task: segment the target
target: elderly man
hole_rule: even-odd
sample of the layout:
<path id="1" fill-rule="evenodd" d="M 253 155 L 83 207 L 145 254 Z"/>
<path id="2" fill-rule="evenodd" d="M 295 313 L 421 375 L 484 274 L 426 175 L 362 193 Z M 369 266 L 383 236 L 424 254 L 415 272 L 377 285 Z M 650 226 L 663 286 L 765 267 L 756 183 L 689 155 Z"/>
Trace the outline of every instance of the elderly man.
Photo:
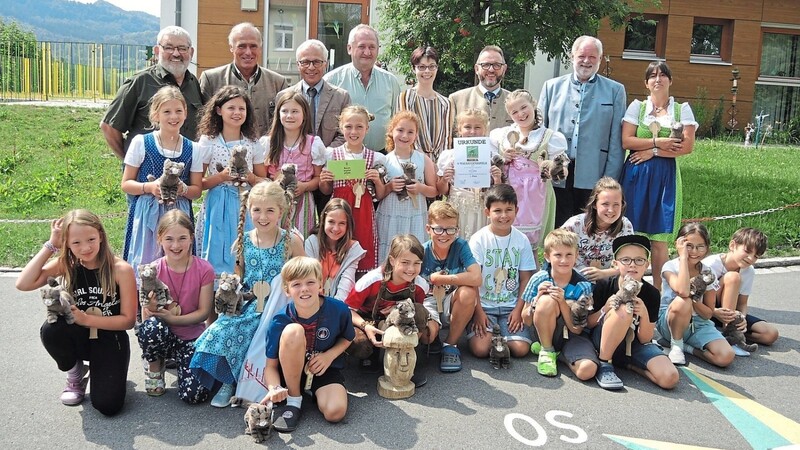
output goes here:
<path id="1" fill-rule="evenodd" d="M 603 175 L 619 179 L 624 159 L 624 152 L 621 141 L 621 121 L 626 109 L 626 93 L 623 85 L 597 74 L 603 54 L 602 43 L 596 38 L 589 36 L 580 36 L 572 45 L 572 59 L 574 72 L 545 82 L 540 95 L 539 107 L 544 113 L 544 126 L 562 132 L 568 141 L 568 155 L 571 160 L 568 179 L 553 184 L 556 198 L 556 226 L 560 226 L 571 216 L 580 213 L 585 206 L 595 184 Z"/>
<path id="2" fill-rule="evenodd" d="M 327 49 L 321 41 L 314 39 L 310 39 L 300 44 L 296 51 L 297 65 L 301 79 L 298 83 L 280 92 L 277 97 L 288 91 L 300 92 L 304 94 L 310 105 L 312 114 L 312 129 L 315 135 L 319 136 L 326 147 L 336 147 L 344 144 L 344 138 L 338 127 L 338 117 L 343 109 L 350 104 L 351 100 L 347 91 L 324 81 L 323 76 L 327 68 Z"/>
<path id="3" fill-rule="evenodd" d="M 395 109 L 400 90 L 400 85 L 396 77 L 388 71 L 375 66 L 378 54 L 379 44 L 377 31 L 368 25 L 359 24 L 350 32 L 347 47 L 347 51 L 351 58 L 352 62 L 331 71 L 324 77 L 327 82 L 343 89 L 349 93 L 352 103 L 364 106 L 375 116 L 364 142 L 367 148 L 377 151 L 384 149 L 386 138 L 386 127 Z"/>
<path id="4" fill-rule="evenodd" d="M 486 112 L 490 119 L 488 131 L 510 125 L 513 121 L 506 111 L 505 102 L 509 91 L 500 87 L 507 67 L 502 49 L 493 45 L 483 47 L 473 68 L 480 82 L 474 87 L 463 89 L 451 94 L 449 97 L 455 109 L 454 117 L 460 112 L 472 108 L 480 109 Z"/>
<path id="5" fill-rule="evenodd" d="M 279 74 L 260 66 L 262 50 L 262 37 L 260 31 L 251 23 L 240 23 L 232 28 L 227 39 L 234 59 L 232 63 L 206 70 L 201 74 L 200 81 L 202 92 L 206 99 L 210 99 L 217 90 L 226 85 L 236 85 L 246 90 L 250 97 L 254 110 L 257 135 L 262 136 L 268 133 L 274 111 L 276 94 L 287 87 L 286 79 Z"/>
<path id="6" fill-rule="evenodd" d="M 150 99 L 163 86 L 174 85 L 179 88 L 187 103 L 187 117 L 181 129 L 181 134 L 195 141 L 198 115 L 203 106 L 203 98 L 197 78 L 187 70 L 194 53 L 190 35 L 185 29 L 175 26 L 168 26 L 160 31 L 157 37 L 157 44 L 154 48 L 154 53 L 158 60 L 157 64 L 134 75 L 125 81 L 118 91 L 101 122 L 100 127 L 109 146 L 117 157 L 123 159 L 132 138 L 153 128 L 149 116 Z"/>

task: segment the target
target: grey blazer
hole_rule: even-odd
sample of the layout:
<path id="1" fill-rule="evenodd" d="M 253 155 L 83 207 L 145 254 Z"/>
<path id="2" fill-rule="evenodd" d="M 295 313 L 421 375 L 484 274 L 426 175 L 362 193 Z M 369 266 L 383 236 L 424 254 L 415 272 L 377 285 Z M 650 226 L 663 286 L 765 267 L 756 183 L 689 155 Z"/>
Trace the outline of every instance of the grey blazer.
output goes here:
<path id="1" fill-rule="evenodd" d="M 350 105 L 351 100 L 348 92 L 327 82 L 324 82 L 319 96 L 318 108 L 316 116 L 316 122 L 313 127 L 316 135 L 320 137 L 323 143 L 327 147 L 337 147 L 344 144 L 345 140 L 343 135 L 339 129 L 339 115 L 344 108 Z M 298 92 L 302 92 L 302 80 L 277 94 L 276 101 L 286 91 L 291 90 Z"/>
<path id="2" fill-rule="evenodd" d="M 624 160 L 624 152 L 621 141 L 621 124 L 626 108 L 626 93 L 623 85 L 598 74 L 586 84 L 582 104 L 580 98 L 580 85 L 574 78 L 573 73 L 546 81 L 541 91 L 538 108 L 544 113 L 543 126 L 562 132 L 568 141 L 568 156 L 575 161 L 574 177 L 574 188 L 592 189 L 601 176 L 609 176 L 619 180 Z M 580 119 L 577 138 L 577 153 L 573 154 L 572 148 L 579 103 L 580 105 Z M 564 187 L 564 181 L 552 183 L 556 187 Z"/>

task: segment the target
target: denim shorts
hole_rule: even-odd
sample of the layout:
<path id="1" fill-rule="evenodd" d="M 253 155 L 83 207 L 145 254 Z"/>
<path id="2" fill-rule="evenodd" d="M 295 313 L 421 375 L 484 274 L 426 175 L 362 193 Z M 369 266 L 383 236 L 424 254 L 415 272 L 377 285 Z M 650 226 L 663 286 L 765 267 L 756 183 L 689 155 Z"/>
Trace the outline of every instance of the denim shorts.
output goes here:
<path id="1" fill-rule="evenodd" d="M 665 356 L 661 348 L 652 343 L 642 344 L 635 336 L 631 344 L 631 357 L 625 354 L 626 347 L 624 339 L 615 350 L 612 357 L 612 361 L 614 365 L 625 368 L 629 366 L 634 366 L 644 370 L 647 370 L 647 363 L 652 359 L 659 356 Z M 600 348 L 601 338 L 604 321 L 601 321 L 592 331 L 592 340 L 595 348 L 599 354 Z"/>
<path id="2" fill-rule="evenodd" d="M 705 349 L 706 345 L 715 340 L 725 340 L 722 334 L 715 326 L 713 321 L 694 315 L 693 314 L 688 329 L 684 332 L 683 339 L 684 343 L 701 350 Z M 667 320 L 667 310 L 668 306 L 662 306 L 659 312 L 659 316 L 656 325 L 658 331 L 665 340 L 671 340 L 671 334 Z"/>
<path id="3" fill-rule="evenodd" d="M 510 333 L 508 327 L 509 317 L 514 308 L 513 304 L 512 306 L 504 306 L 483 308 L 489 322 L 490 328 L 487 330 L 490 334 L 494 325 L 499 325 L 500 329 L 501 335 L 507 337 L 507 341 L 523 341 L 529 344 L 532 343 L 530 332 L 530 327 L 523 325 L 523 328 L 515 333 Z M 467 339 L 470 339 L 476 335 L 472 330 L 466 335 Z M 471 329 L 472 320 L 467 329 Z"/>
<path id="4" fill-rule="evenodd" d="M 559 316 L 556 321 L 556 326 L 553 333 L 552 340 L 553 346 L 556 351 L 560 353 L 559 359 L 566 363 L 571 365 L 580 360 L 590 360 L 599 366 L 600 362 L 586 327 L 581 334 L 575 334 L 567 330 L 563 317 Z M 534 341 L 539 341 L 538 333 L 535 327 L 531 327 L 531 336 Z M 565 339 L 565 329 L 567 337 Z"/>

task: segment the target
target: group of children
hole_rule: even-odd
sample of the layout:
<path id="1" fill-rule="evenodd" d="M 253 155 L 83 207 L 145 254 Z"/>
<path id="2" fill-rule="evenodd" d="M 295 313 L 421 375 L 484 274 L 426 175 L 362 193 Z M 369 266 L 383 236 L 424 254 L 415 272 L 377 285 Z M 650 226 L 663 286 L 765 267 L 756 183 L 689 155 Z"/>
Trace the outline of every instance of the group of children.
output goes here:
<path id="1" fill-rule="evenodd" d="M 145 369 L 145 392 L 153 397 L 165 394 L 165 361 L 172 358 L 178 365 L 178 396 L 189 403 L 205 402 L 216 388 L 212 406 L 229 406 L 231 397 L 276 403 L 273 425 L 281 432 L 297 428 L 304 391 L 312 394 L 327 421 L 341 421 L 348 407 L 342 372 L 345 352 L 360 360 L 363 371 L 380 371 L 381 322 L 399 300 L 413 299 L 421 346 L 430 353 L 441 353 L 439 370 L 454 373 L 462 368 L 459 340 L 466 338 L 470 352 L 480 359 L 489 355 L 493 328 L 499 329 L 515 358 L 536 352 L 538 372 L 555 377 L 559 358 L 583 381 L 594 377 L 604 389 L 623 387 L 612 366 L 630 367 L 663 388 L 673 388 L 679 380 L 674 364 L 684 363 L 686 351 L 721 367 L 731 363 L 734 352 L 710 320 L 731 323 L 737 311 L 745 314 L 752 283 L 752 263 L 766 251 L 766 237 L 751 228 L 736 233 L 727 254 L 708 256 L 709 234 L 701 224 L 686 224 L 677 235 L 678 258 L 664 265 L 662 293 L 642 279 L 650 259 L 650 240 L 632 233 L 621 188 L 615 180 L 603 177 L 595 186 L 585 212 L 553 231 L 552 186 L 540 177 L 535 160 L 563 155 L 567 143 L 562 134 L 542 128 L 535 102 L 525 90 L 512 93 L 506 103 L 515 124 L 488 134 L 494 152 L 505 158 L 505 168 L 492 167 L 493 187 L 481 190 L 454 188 L 453 150 L 444 150 L 436 162 L 414 148 L 419 123 L 413 112 L 398 112 L 388 124 L 386 156 L 362 144 L 372 116 L 361 106 L 348 106 L 339 118 L 345 144 L 328 150 L 310 133 L 309 106 L 302 94 L 285 94 L 276 103 L 277 116 L 268 135 L 258 140 L 253 131 L 252 105 L 244 90 L 226 85 L 208 102 L 200 124 L 201 138 L 196 144 L 178 134 L 186 115 L 186 104 L 176 87 L 164 87 L 153 97 L 150 116 L 157 131 L 134 138 L 125 160 L 122 188 L 129 196 L 130 208 L 123 259 L 113 257 L 100 219 L 85 210 L 73 211 L 52 224 L 50 240 L 25 268 L 17 281 L 17 289 L 30 290 L 43 286 L 51 276 L 62 276 L 65 289 L 75 295 L 75 326 L 62 320 L 42 326 L 42 341 L 68 379 L 60 400 L 70 406 L 83 401 L 90 360 L 93 405 L 106 415 L 118 412 L 124 399 L 129 352 L 125 330 L 134 326 L 137 297 L 147 297 L 137 332 Z M 240 314 L 213 314 L 214 292 L 223 273 L 239 275 L 245 300 Z M 156 307 L 154 293 L 137 293 L 136 274 L 140 264 L 152 263 L 181 312 Z M 165 159 L 186 163 L 174 208 L 161 203 L 158 179 Z M 487 136 L 488 117 L 476 109 L 458 114 L 458 135 L 465 137 Z M 326 167 L 326 161 L 365 159 L 365 179 L 340 181 Z M 742 327 L 754 341 L 769 345 L 778 337 L 774 327 L 750 315 Z M 718 276 L 700 302 L 689 299 L 689 280 L 707 266 Z M 609 301 L 628 278 L 643 284 L 630 311 Z M 592 297 L 595 305 L 584 324 L 572 321 L 571 303 Z M 244 147 L 248 175 L 231 174 L 227 163 L 234 148 Z M 297 188 L 288 193 L 276 179 L 285 163 L 296 164 Z M 317 219 L 312 191 L 333 196 Z M 667 355 L 653 343 L 655 329 L 667 341 Z M 190 204 L 208 190 L 195 221 Z M 535 254 L 541 241 L 545 262 L 540 270 Z M 419 386 L 426 382 L 420 370 L 412 380 Z M 87 314 L 93 306 L 101 309 L 101 317 Z M 442 194 L 448 201 L 426 202 Z M 449 328 L 445 339 L 439 340 L 441 328 Z M 412 181 L 403 177 L 412 166 Z"/>

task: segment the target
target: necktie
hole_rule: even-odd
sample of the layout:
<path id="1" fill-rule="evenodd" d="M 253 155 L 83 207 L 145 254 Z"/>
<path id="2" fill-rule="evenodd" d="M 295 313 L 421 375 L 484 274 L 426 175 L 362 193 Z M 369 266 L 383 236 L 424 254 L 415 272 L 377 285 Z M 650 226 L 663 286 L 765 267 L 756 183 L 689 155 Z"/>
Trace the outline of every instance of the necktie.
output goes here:
<path id="1" fill-rule="evenodd" d="M 312 87 L 307 90 L 307 94 L 310 100 L 310 104 L 312 123 L 311 121 L 312 126 L 312 130 L 316 135 L 316 103 L 315 99 L 318 93 L 317 89 L 314 87 Z"/>
<path id="2" fill-rule="evenodd" d="M 484 96 L 488 103 L 491 105 L 496 95 L 495 93 L 491 91 L 488 91 L 484 93 Z"/>

